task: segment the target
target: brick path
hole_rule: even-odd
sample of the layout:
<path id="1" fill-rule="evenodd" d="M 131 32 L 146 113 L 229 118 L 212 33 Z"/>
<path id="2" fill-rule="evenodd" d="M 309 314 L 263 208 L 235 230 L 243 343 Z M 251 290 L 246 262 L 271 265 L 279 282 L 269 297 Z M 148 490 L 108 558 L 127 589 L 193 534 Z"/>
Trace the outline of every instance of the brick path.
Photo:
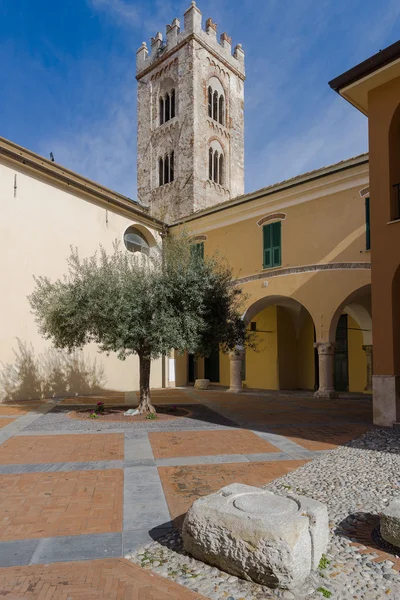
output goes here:
<path id="1" fill-rule="evenodd" d="M 0 596 L 4 595 L 10 600 L 28 599 L 47 600 L 84 600 L 88 599 L 121 600 L 203 600 L 204 597 L 172 582 L 142 569 L 134 564 L 123 559 L 61 563 L 55 563 L 51 565 L 3 568 L 0 572 Z"/>
<path id="2" fill-rule="evenodd" d="M 116 598 L 148 600 L 195 600 L 199 595 L 141 569 L 122 559 L 128 553 L 179 525 L 187 509 L 195 499 L 233 482 L 239 482 L 260 486 L 297 468 L 323 451 L 354 438 L 370 427 L 371 408 L 369 399 L 339 400 L 328 402 L 293 396 L 232 395 L 222 391 L 155 390 L 152 400 L 157 404 L 179 404 L 206 405 L 208 412 L 193 410 L 193 419 L 166 425 L 152 421 L 144 428 L 124 430 L 117 421 L 111 432 L 102 431 L 101 418 L 96 421 L 96 427 L 88 433 L 82 431 L 82 422 L 69 419 L 73 429 L 50 423 L 59 423 L 56 412 L 42 416 L 54 405 L 36 402 L 0 406 L 0 564 L 0 596 L 52 600 L 95 598 Z M 130 404 L 120 392 L 108 395 L 65 399 L 63 405 L 95 405 L 99 400 L 111 405 Z M 28 429 L 33 421 L 37 432 Z"/>

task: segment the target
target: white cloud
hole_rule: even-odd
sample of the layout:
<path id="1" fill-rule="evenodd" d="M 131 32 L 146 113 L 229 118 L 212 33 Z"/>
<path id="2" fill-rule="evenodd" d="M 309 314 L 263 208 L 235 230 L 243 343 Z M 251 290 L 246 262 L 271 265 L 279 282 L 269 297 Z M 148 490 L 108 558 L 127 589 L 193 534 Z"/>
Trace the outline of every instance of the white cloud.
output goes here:
<path id="1" fill-rule="evenodd" d="M 138 8 L 131 3 L 124 0 L 89 0 L 90 5 L 95 9 L 99 11 L 105 11 L 117 20 L 121 24 L 129 26 L 140 26 L 142 21 L 139 12 Z"/>

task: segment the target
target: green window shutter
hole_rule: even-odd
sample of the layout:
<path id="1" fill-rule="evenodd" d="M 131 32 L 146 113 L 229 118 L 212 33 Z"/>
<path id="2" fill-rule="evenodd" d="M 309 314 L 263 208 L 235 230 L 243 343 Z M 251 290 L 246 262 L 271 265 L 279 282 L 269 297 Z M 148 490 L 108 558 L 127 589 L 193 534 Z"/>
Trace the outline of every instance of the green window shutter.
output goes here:
<path id="1" fill-rule="evenodd" d="M 263 267 L 266 268 L 273 267 L 281 265 L 281 221 L 263 226 Z"/>
<path id="2" fill-rule="evenodd" d="M 272 267 L 272 249 L 271 247 L 272 245 L 271 226 L 266 224 L 263 228 L 263 268 Z"/>
<path id="3" fill-rule="evenodd" d="M 273 266 L 281 266 L 281 221 L 271 224 L 272 230 L 272 246 Z"/>
<path id="4" fill-rule="evenodd" d="M 366 198 L 365 201 L 365 211 L 366 231 L 366 250 L 370 250 L 371 249 L 370 228 L 370 198 Z"/>
<path id="5" fill-rule="evenodd" d="M 190 249 L 192 256 L 196 256 L 201 259 L 203 260 L 204 258 L 204 242 L 199 242 L 201 243 L 196 243 L 192 244 Z"/>

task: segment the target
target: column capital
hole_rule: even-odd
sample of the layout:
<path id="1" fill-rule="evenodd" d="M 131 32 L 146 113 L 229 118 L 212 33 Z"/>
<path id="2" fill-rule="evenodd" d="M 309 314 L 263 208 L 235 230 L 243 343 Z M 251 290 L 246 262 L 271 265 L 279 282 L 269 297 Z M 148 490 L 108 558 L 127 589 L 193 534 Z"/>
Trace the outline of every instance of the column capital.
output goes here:
<path id="1" fill-rule="evenodd" d="M 327 354 L 325 355 L 333 354 L 335 349 L 335 343 L 331 342 L 318 342 L 314 343 L 314 348 L 316 348 L 318 352 L 318 354 Z"/>

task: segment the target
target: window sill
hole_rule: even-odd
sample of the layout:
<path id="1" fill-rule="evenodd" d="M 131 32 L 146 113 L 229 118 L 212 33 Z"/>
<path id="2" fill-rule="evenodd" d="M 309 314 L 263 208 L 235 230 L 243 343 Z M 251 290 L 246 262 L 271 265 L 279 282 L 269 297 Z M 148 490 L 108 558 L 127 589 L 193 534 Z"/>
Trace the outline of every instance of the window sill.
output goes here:
<path id="1" fill-rule="evenodd" d="M 391 225 L 395 223 L 400 223 L 400 216 L 399 218 L 391 220 L 392 221 L 387 222 L 387 225 Z"/>
<path id="2" fill-rule="evenodd" d="M 176 122 L 177 120 L 177 115 L 174 115 L 176 116 L 172 118 L 160 125 L 159 123 L 155 128 L 155 131 L 159 131 Z"/>
<path id="3" fill-rule="evenodd" d="M 272 266 L 264 266 L 263 264 L 262 270 L 265 271 L 270 270 L 274 270 L 282 268 L 282 267 L 281 263 L 280 265 Z"/>

